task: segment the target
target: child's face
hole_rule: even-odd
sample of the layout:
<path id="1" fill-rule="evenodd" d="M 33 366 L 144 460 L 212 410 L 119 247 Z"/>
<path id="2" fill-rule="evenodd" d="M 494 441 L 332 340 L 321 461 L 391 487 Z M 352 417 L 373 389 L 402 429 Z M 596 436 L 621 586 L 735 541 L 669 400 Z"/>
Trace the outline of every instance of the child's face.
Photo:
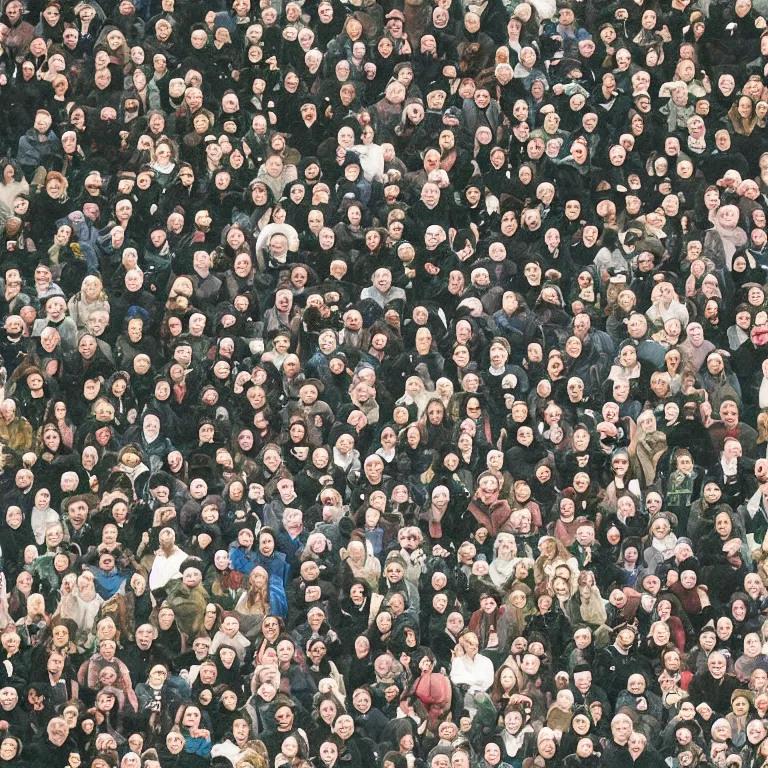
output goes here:
<path id="1" fill-rule="evenodd" d="M 587 758 L 591 756 L 594 748 L 591 739 L 583 738 L 578 741 L 577 747 L 577 755 L 582 758 Z"/>
<path id="2" fill-rule="evenodd" d="M 686 455 L 684 455 L 677 458 L 677 469 L 688 475 L 692 471 L 693 463 L 691 457 Z"/>
<path id="3" fill-rule="evenodd" d="M 556 701 L 559 708 L 565 710 L 569 710 L 573 703 L 573 698 L 571 693 L 567 690 L 561 690 L 557 695 Z"/>

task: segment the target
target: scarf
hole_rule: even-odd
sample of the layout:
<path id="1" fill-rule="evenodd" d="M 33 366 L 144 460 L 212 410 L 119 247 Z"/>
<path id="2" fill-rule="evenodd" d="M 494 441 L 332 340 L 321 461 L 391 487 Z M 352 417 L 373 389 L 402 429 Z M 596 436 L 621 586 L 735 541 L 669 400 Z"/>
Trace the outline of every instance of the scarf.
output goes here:
<path id="1" fill-rule="evenodd" d="M 520 561 L 520 557 L 515 557 L 510 560 L 507 560 L 497 557 L 491 563 L 489 569 L 489 574 L 492 581 L 496 587 L 501 588 L 506 584 L 509 579 L 513 575 L 518 562 Z"/>
<path id="2" fill-rule="evenodd" d="M 513 758 L 517 756 L 518 753 L 523 746 L 526 738 L 529 734 L 533 735 L 533 731 L 530 725 L 525 725 L 517 734 L 511 734 L 505 729 L 501 732 L 501 737 L 508 755 Z"/>
<path id="3" fill-rule="evenodd" d="M 739 249 L 744 247 L 748 242 L 746 233 L 740 227 L 726 228 L 721 225 L 718 218 L 714 228 L 721 237 L 725 251 L 727 267 L 730 272 L 734 253 Z"/>
<path id="4" fill-rule="evenodd" d="M 36 541 L 38 545 L 43 545 L 45 538 L 45 530 L 48 524 L 52 522 L 58 522 L 59 517 L 55 511 L 50 507 L 43 509 L 38 508 L 34 506 L 30 518 L 30 524 Z"/>
<path id="5" fill-rule="evenodd" d="M 738 101 L 731 106 L 728 112 L 728 117 L 732 124 L 736 134 L 744 136 L 750 136 L 757 124 L 757 117 L 754 110 L 749 118 L 743 118 L 738 110 Z"/>
<path id="6" fill-rule="evenodd" d="M 434 540 L 442 538 L 443 535 L 441 522 L 446 512 L 441 513 L 435 509 L 431 503 L 427 513 L 427 519 L 429 527 L 429 535 Z"/>

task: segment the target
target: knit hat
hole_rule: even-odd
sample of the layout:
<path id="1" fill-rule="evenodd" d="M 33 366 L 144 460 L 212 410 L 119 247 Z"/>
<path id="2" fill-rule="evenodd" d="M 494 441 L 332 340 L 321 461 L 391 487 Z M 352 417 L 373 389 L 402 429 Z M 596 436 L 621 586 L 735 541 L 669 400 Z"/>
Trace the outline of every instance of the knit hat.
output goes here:
<path id="1" fill-rule="evenodd" d="M 179 572 L 183 574 L 188 568 L 194 568 L 198 570 L 202 573 L 204 569 L 203 561 L 196 557 L 188 557 L 179 565 Z"/>

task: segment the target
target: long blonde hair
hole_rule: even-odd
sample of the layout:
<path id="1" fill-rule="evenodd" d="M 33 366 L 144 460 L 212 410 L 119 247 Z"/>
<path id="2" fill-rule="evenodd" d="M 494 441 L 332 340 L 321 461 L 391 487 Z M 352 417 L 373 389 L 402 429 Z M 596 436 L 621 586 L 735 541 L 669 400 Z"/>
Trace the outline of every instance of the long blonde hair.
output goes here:
<path id="1" fill-rule="evenodd" d="M 250 573 L 248 578 L 246 602 L 246 607 L 250 610 L 256 609 L 261 610 L 265 615 L 269 610 L 269 577 L 267 572 L 262 566 L 256 566 Z M 265 580 L 263 586 L 257 586 L 255 578 L 257 574 L 263 574 Z"/>

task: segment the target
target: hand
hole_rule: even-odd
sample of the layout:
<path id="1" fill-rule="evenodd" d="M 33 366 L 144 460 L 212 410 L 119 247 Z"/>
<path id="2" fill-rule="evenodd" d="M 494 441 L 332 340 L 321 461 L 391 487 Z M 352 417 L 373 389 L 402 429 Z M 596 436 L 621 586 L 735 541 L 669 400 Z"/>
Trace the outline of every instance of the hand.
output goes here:
<path id="1" fill-rule="evenodd" d="M 624 21 L 628 19 L 628 14 L 627 10 L 621 8 L 616 11 L 615 16 L 617 20 Z"/>
<path id="2" fill-rule="evenodd" d="M 743 544 L 741 539 L 736 538 L 730 540 L 723 545 L 722 550 L 727 554 L 725 555 L 731 556 L 735 554 L 739 551 Z"/>

